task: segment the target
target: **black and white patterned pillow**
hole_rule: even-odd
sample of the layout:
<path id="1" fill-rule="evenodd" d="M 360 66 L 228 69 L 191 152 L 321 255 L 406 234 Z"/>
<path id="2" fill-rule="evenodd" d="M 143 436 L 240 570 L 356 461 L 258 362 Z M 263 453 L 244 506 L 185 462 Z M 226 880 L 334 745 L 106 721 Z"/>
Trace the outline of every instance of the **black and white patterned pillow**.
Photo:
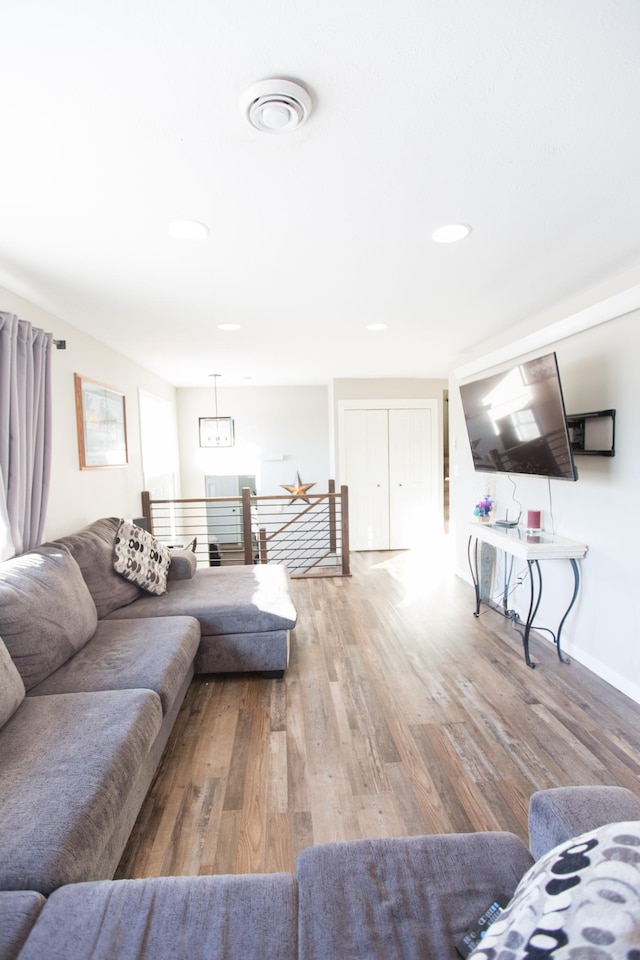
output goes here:
<path id="1" fill-rule="evenodd" d="M 640 960 L 640 820 L 610 824 L 572 839 L 556 847 L 539 860 L 521 880 L 507 908 L 488 929 L 481 942 L 469 956 L 469 960 L 580 960 Z"/>
<path id="2" fill-rule="evenodd" d="M 167 591 L 167 578 L 171 557 L 169 549 L 154 538 L 151 534 L 127 520 L 121 520 L 114 541 L 114 570 L 129 581 L 136 584 L 149 593 L 161 595 Z"/>

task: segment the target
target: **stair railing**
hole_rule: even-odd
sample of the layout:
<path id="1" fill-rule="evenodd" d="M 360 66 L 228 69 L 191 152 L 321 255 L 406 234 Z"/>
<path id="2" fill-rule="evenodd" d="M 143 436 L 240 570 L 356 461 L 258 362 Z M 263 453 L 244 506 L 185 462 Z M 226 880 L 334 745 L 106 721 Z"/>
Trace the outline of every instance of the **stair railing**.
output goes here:
<path id="1" fill-rule="evenodd" d="M 142 512 L 145 525 L 160 540 L 174 547 L 194 546 L 199 565 L 219 565 L 269 563 L 287 564 L 292 576 L 350 575 L 348 505 L 348 489 L 344 485 L 337 492 L 334 480 L 329 480 L 327 493 L 314 494 L 307 490 L 303 498 L 289 495 L 255 496 L 247 486 L 239 497 L 171 499 L 153 499 L 148 491 L 142 491 Z"/>

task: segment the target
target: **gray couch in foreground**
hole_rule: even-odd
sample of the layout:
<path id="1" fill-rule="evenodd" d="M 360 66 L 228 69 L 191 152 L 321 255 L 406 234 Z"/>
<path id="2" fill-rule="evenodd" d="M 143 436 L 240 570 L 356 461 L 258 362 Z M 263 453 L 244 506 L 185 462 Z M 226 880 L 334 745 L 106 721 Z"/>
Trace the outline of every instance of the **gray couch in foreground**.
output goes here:
<path id="1" fill-rule="evenodd" d="M 514 898 L 503 918 L 512 917 L 505 934 L 507 946 L 481 954 L 487 960 L 517 960 L 521 958 L 637 958 L 640 914 L 624 883 L 637 878 L 640 823 L 640 800 L 626 789 L 599 786 L 548 790 L 533 795 L 530 805 L 530 846 L 541 859 L 538 863 L 518 838 L 505 832 L 389 839 L 329 844 L 305 850 L 298 860 L 297 875 L 212 876 L 96 882 L 63 887 L 47 899 L 29 892 L 0 893 L 0 960 L 254 960 L 453 960 L 459 956 L 455 947 L 499 893 Z M 601 845 L 610 865 L 604 873 L 606 885 L 590 873 L 590 862 L 598 871 L 597 838 L 576 845 L 569 838 L 617 821 L 628 821 Z M 543 903 L 553 883 L 561 885 L 562 918 L 556 910 L 551 933 L 547 935 L 535 903 Z M 532 940 L 542 934 L 556 938 L 562 949 L 528 951 Z M 593 941 L 577 953 L 572 915 L 578 911 L 578 935 Z M 606 930 L 599 921 L 598 894 L 604 895 Z M 518 904 L 524 903 L 527 917 L 517 916 Z M 592 898 L 576 895 L 575 890 L 589 890 Z M 544 894 L 538 897 L 540 875 Z"/>
<path id="2" fill-rule="evenodd" d="M 295 612 L 289 596 L 286 568 L 255 567 L 198 571 L 191 556 L 172 555 L 166 595 L 143 597 L 144 590 L 113 571 L 114 538 L 120 522 L 114 518 L 96 522 L 77 534 L 0 564 L 0 890 L 35 890 L 47 895 L 64 884 L 109 878 L 113 876 L 195 671 L 255 670 L 283 672 L 288 660 L 288 633 L 295 623 Z"/>

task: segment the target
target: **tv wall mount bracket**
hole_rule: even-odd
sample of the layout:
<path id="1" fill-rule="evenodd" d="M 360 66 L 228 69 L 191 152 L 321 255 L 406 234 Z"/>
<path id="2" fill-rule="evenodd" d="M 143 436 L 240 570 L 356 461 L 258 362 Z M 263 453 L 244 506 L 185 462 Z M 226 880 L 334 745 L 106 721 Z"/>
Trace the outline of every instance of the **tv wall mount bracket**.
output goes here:
<path id="1" fill-rule="evenodd" d="M 606 409 L 601 411 L 567 415 L 566 420 L 569 432 L 572 452 L 578 455 L 609 457 L 615 457 L 615 429 L 616 409 Z M 610 429 L 610 447 L 604 448 L 595 448 L 588 446 L 587 435 L 587 424 L 602 418 L 609 418 L 611 422 Z"/>

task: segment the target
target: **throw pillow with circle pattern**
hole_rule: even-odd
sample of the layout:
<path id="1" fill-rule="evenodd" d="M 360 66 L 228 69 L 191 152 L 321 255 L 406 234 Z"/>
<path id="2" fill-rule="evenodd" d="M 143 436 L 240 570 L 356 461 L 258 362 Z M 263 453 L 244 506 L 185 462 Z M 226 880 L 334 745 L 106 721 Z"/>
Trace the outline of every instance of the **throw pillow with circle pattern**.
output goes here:
<path id="1" fill-rule="evenodd" d="M 488 929 L 481 942 L 469 956 L 469 960 L 580 960 L 640 960 L 640 820 L 610 824 L 583 834 L 556 847 L 540 859 L 521 880 L 509 904 L 500 916 Z"/>
<path id="2" fill-rule="evenodd" d="M 126 579 L 152 594 L 161 595 L 167 591 L 167 578 L 171 557 L 169 549 L 154 538 L 151 534 L 127 520 L 121 520 L 116 534 L 114 544 L 114 570 Z"/>

